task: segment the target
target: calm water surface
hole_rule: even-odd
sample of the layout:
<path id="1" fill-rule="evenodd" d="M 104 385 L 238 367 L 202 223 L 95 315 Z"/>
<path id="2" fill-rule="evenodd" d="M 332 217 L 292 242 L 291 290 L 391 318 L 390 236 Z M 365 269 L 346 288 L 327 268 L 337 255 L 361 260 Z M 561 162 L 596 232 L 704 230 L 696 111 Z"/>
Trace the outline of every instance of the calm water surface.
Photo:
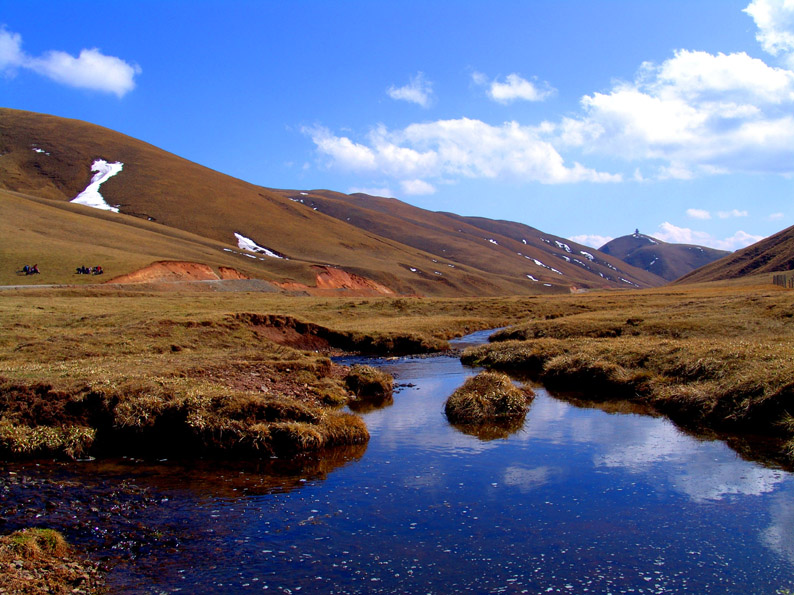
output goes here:
<path id="1" fill-rule="evenodd" d="M 310 468 L 294 469 L 263 464 L 258 469 L 194 465 L 190 468 L 130 461 L 74 465 L 3 467 L 2 503 L 5 508 L 0 529 L 13 529 L 34 512 L 37 524 L 62 526 L 67 534 L 113 565 L 110 582 L 118 593 L 244 593 L 264 591 L 291 593 L 449 593 L 462 591 L 480 593 L 774 593 L 781 588 L 794 588 L 794 481 L 790 473 L 741 460 L 721 442 L 699 441 L 682 433 L 664 419 L 578 408 L 538 391 L 523 428 L 506 439 L 482 440 L 449 427 L 443 414 L 443 400 L 474 372 L 449 356 L 377 361 L 403 384 L 391 406 L 363 415 L 372 435 L 368 447 L 335 452 Z"/>

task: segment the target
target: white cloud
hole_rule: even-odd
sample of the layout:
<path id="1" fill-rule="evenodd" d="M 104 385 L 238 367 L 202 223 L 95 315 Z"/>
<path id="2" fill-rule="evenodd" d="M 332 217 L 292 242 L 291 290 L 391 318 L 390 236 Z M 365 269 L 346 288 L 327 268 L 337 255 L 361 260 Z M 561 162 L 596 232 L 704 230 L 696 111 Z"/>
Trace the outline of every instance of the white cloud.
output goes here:
<path id="1" fill-rule="evenodd" d="M 598 249 L 615 238 L 614 237 L 591 234 L 581 234 L 583 235 L 570 236 L 569 238 L 571 241 Z"/>
<path id="2" fill-rule="evenodd" d="M 130 64 L 119 58 L 105 55 L 98 49 L 83 49 L 77 58 L 61 51 L 50 51 L 39 57 L 28 56 L 22 49 L 22 40 L 20 35 L 3 28 L 0 31 L 0 71 L 13 72 L 17 69 L 27 69 L 65 85 L 116 94 L 120 98 L 135 87 L 134 77 L 142 71 L 139 66 Z"/>
<path id="3" fill-rule="evenodd" d="M 735 209 L 728 211 L 720 211 L 717 213 L 719 218 L 724 219 L 736 217 L 748 217 L 748 211 L 742 209 L 742 211 Z"/>
<path id="4" fill-rule="evenodd" d="M 386 93 L 393 99 L 406 101 L 418 104 L 423 107 L 430 107 L 433 97 L 432 83 L 426 79 L 422 72 L 418 72 L 415 77 L 411 77 L 409 83 L 401 87 L 390 86 Z"/>
<path id="5" fill-rule="evenodd" d="M 784 213 L 780 212 L 779 212 L 768 215 L 769 220 L 779 220 L 784 218 L 785 217 Z"/>
<path id="6" fill-rule="evenodd" d="M 328 156 L 336 164 L 340 165 L 343 169 L 360 171 L 376 169 L 376 161 L 374 152 L 366 146 L 354 143 L 346 137 L 337 137 L 331 134 L 327 129 L 320 127 L 304 128 L 303 132 L 310 135 L 321 153 Z"/>
<path id="7" fill-rule="evenodd" d="M 4 27 L 0 29 L 0 71 L 10 72 L 24 64 L 25 57 L 21 49 L 22 40 L 20 35 L 9 31 Z"/>
<path id="8" fill-rule="evenodd" d="M 687 209 L 686 213 L 689 217 L 697 219 L 706 220 L 711 219 L 711 215 L 708 210 L 690 208 L 692 209 Z"/>
<path id="9" fill-rule="evenodd" d="M 303 130 L 312 137 L 320 154 L 327 158 L 329 165 L 352 171 L 376 173 L 401 179 L 464 178 L 534 181 L 549 184 L 583 182 L 613 182 L 622 180 L 620 176 L 589 169 L 577 163 L 567 166 L 561 156 L 550 142 L 542 139 L 538 129 L 521 125 L 514 121 L 495 126 L 473 119 L 461 118 L 414 124 L 400 130 L 389 130 L 384 126 L 379 126 L 369 132 L 366 144 L 354 142 L 350 138 L 336 136 L 323 127 Z"/>
<path id="10" fill-rule="evenodd" d="M 488 85 L 487 93 L 489 97 L 495 101 L 506 104 L 516 100 L 535 101 L 543 101 L 556 91 L 547 83 L 531 82 L 514 73 L 508 75 L 505 82 L 501 82 L 497 79 L 490 81 L 483 73 L 474 72 L 471 79 L 478 85 Z"/>
<path id="11" fill-rule="evenodd" d="M 697 231 L 687 228 L 678 227 L 668 222 L 664 222 L 659 227 L 659 231 L 653 236 L 663 241 L 673 243 L 678 243 L 699 245 L 723 250 L 734 251 L 745 247 L 762 240 L 764 236 L 753 235 L 742 231 L 737 231 L 733 236 L 723 239 L 718 239 L 703 231 Z"/>
<path id="12" fill-rule="evenodd" d="M 584 96 L 581 103 L 585 113 L 581 118 L 565 118 L 553 130 L 560 145 L 578 146 L 587 151 L 613 155 L 629 160 L 654 160 L 659 162 L 658 179 L 689 179 L 696 176 L 732 172 L 794 173 L 794 72 L 769 66 L 762 61 L 741 53 L 715 55 L 699 51 L 678 50 L 673 57 L 658 65 L 643 63 L 634 81 L 616 83 L 611 91 Z"/>
<path id="13" fill-rule="evenodd" d="M 394 195 L 390 188 L 386 187 L 352 187 L 348 189 L 348 194 L 355 194 L 359 193 L 366 194 L 371 196 L 388 197 L 393 197 Z"/>
<path id="14" fill-rule="evenodd" d="M 436 188 L 432 185 L 420 179 L 415 179 L 413 180 L 405 180 L 401 182 L 401 187 L 404 194 L 411 195 L 428 195 L 436 193 Z"/>
<path id="15" fill-rule="evenodd" d="M 753 18 L 758 29 L 756 38 L 765 51 L 775 56 L 782 55 L 791 63 L 794 52 L 794 4 L 789 0 L 754 0 L 743 10 Z"/>

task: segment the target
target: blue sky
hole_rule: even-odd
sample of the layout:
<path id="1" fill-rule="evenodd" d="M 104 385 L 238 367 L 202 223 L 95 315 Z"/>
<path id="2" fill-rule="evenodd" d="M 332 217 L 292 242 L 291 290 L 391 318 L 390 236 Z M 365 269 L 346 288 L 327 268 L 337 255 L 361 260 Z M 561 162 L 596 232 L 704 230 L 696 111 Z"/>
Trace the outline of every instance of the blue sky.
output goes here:
<path id="1" fill-rule="evenodd" d="M 80 119 L 117 130 L 219 171 L 268 187 L 366 192 L 393 196 L 427 209 L 513 220 L 597 247 L 609 239 L 639 230 L 664 240 L 738 249 L 793 224 L 794 122 L 794 9 L 782 0 L 546 1 L 235 1 L 4 1 L 0 5 L 0 105 Z"/>

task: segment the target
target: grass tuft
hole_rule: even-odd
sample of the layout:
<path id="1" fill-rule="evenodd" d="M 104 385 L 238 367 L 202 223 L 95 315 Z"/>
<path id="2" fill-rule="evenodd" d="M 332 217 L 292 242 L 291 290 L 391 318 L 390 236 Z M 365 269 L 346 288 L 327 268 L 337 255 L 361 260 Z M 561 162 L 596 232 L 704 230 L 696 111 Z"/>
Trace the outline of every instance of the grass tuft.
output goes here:
<path id="1" fill-rule="evenodd" d="M 523 419 L 528 409 L 532 394 L 528 389 L 521 390 L 513 384 L 509 377 L 504 374 L 495 372 L 481 372 L 477 376 L 470 378 L 448 398 L 445 404 L 445 412 L 450 422 L 461 424 L 485 423 L 509 420 Z"/>
<path id="2" fill-rule="evenodd" d="M 16 553 L 26 559 L 39 560 L 43 558 L 50 557 L 62 558 L 70 551 L 67 543 L 63 536 L 56 530 L 43 528 L 33 528 L 18 531 L 9 535 L 9 540 L 12 547 Z"/>

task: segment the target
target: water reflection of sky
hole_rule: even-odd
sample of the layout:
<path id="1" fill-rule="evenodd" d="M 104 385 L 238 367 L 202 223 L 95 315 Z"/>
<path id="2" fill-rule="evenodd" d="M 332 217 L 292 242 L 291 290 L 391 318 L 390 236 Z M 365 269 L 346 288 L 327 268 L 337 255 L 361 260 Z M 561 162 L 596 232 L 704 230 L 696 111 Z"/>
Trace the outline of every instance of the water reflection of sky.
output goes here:
<path id="1" fill-rule="evenodd" d="M 402 476 L 401 489 L 417 491 L 416 499 L 440 497 L 445 506 L 477 519 L 501 519 L 490 536 L 487 532 L 478 536 L 479 546 L 517 534 L 532 538 L 533 547 L 520 543 L 528 558 L 538 557 L 536 572 L 554 567 L 554 581 L 527 582 L 524 572 L 510 585 L 543 585 L 554 592 L 607 589 L 622 592 L 645 587 L 647 593 L 674 590 L 737 592 L 775 590 L 794 581 L 794 504 L 794 483 L 789 473 L 742 460 L 722 442 L 698 440 L 685 434 L 665 419 L 633 414 L 619 415 L 588 408 L 578 408 L 538 390 L 523 429 L 508 439 L 485 442 L 456 431 L 444 421 L 442 402 L 473 370 L 461 369 L 456 361 L 443 359 L 385 363 L 401 382 L 417 384 L 396 396 L 395 407 L 366 416 L 373 437 L 362 465 L 385 457 L 390 466 L 399 461 Z M 552 553 L 571 555 L 590 567 L 593 577 L 567 576 L 564 561 Z M 422 376 L 431 365 L 437 371 L 427 380 Z M 520 524 L 534 529 L 518 530 Z"/>
<path id="2" fill-rule="evenodd" d="M 147 466 L 129 480 L 146 486 L 148 505 L 124 521 L 167 536 L 176 535 L 179 546 L 156 550 L 117 567 L 111 578 L 116 593 L 245 593 L 256 591 L 303 593 L 491 592 L 528 593 L 774 593 L 781 588 L 794 588 L 794 485 L 791 474 L 741 460 L 723 443 L 697 440 L 682 433 L 664 419 L 637 415 L 611 415 L 597 409 L 578 408 L 539 390 L 522 429 L 506 439 L 484 441 L 451 428 L 443 414 L 443 401 L 473 372 L 451 357 L 434 357 L 379 362 L 403 384 L 392 405 L 363 415 L 372 435 L 367 449 L 343 454 L 309 470 L 249 471 Z M 86 484 L 115 482 L 106 471 L 76 479 Z M 106 514 L 102 500 L 93 500 L 99 516 Z"/>

